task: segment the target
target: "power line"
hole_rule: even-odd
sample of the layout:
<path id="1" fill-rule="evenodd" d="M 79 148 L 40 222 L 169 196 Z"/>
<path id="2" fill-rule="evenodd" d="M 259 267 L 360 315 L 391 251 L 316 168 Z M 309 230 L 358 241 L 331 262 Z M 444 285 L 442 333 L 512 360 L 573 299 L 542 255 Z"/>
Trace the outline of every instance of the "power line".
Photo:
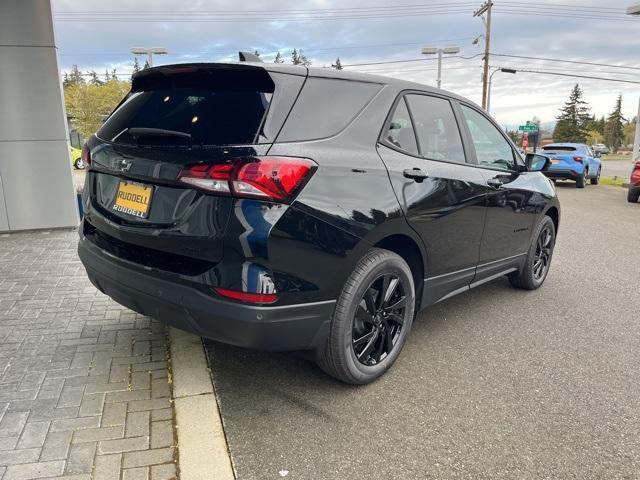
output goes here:
<path id="1" fill-rule="evenodd" d="M 618 65 L 612 64 L 591 62 L 583 61 L 569 60 L 553 58 L 543 57 L 530 56 L 514 55 L 506 54 L 492 53 L 493 56 L 509 58 L 514 58 L 536 60 L 556 62 L 575 64 L 597 66 L 610 67 L 626 69 L 640 70 L 640 67 L 634 66 Z"/>
<path id="2" fill-rule="evenodd" d="M 571 74 L 549 71 L 538 70 L 528 69 L 519 69 L 509 66 L 504 66 L 495 68 L 512 68 L 518 72 L 533 73 L 568 77 L 590 79 L 623 83 L 636 84 L 640 85 L 640 81 L 634 81 L 622 79 L 618 79 L 585 75 Z"/>

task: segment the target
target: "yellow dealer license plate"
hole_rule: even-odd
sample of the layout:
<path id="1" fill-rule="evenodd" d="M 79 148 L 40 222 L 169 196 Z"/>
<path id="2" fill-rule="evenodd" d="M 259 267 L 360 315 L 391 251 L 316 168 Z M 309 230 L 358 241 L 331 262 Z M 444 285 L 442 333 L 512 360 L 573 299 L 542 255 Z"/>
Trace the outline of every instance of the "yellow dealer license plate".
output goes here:
<path id="1" fill-rule="evenodd" d="M 121 212 L 141 218 L 146 218 L 148 215 L 153 188 L 149 186 L 131 182 L 124 181 L 120 181 L 117 192 L 115 202 L 112 208 L 116 211 Z"/>

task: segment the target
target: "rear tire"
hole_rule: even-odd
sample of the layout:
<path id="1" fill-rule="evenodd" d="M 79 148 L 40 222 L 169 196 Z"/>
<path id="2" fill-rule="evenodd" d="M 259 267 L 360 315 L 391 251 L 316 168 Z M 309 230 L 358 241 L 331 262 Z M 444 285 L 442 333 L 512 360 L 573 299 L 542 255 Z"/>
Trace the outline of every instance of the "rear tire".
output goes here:
<path id="1" fill-rule="evenodd" d="M 585 188 L 586 178 L 587 173 L 586 170 L 583 170 L 583 174 L 576 180 L 576 188 Z"/>
<path id="2" fill-rule="evenodd" d="M 598 169 L 598 171 L 596 177 L 590 179 L 591 186 L 592 185 L 598 185 L 599 183 L 600 178 L 601 174 L 601 169 Z"/>
<path id="3" fill-rule="evenodd" d="M 633 203 L 637 203 L 640 198 L 640 189 L 635 189 L 629 188 L 627 198 L 628 202 Z"/>
<path id="4" fill-rule="evenodd" d="M 317 352 L 317 363 L 326 373 L 343 382 L 356 385 L 367 384 L 377 379 L 389 369 L 398 357 L 408 335 L 413 321 L 415 305 L 415 289 L 411 270 L 405 261 L 398 255 L 390 251 L 376 248 L 369 251 L 359 262 L 345 284 L 336 304 L 325 346 Z"/>
<path id="5" fill-rule="evenodd" d="M 547 276 L 551 263 L 555 241 L 555 226 L 551 218 L 545 215 L 534 231 L 533 240 L 530 246 L 525 263 L 520 271 L 509 274 L 509 279 L 512 285 L 517 288 L 529 290 L 533 290 L 539 288 L 544 282 Z"/>

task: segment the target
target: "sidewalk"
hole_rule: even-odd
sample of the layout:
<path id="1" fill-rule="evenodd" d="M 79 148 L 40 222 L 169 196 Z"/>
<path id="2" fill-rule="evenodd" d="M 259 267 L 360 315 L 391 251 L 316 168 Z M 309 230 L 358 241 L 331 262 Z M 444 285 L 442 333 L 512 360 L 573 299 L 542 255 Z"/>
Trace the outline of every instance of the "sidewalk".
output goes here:
<path id="1" fill-rule="evenodd" d="M 9 480 L 33 478 L 159 480 L 177 478 L 174 420 L 167 364 L 167 332 L 165 326 L 124 308 L 100 293 L 90 284 L 76 254 L 77 233 L 73 230 L 0 235 L 0 480 Z"/>

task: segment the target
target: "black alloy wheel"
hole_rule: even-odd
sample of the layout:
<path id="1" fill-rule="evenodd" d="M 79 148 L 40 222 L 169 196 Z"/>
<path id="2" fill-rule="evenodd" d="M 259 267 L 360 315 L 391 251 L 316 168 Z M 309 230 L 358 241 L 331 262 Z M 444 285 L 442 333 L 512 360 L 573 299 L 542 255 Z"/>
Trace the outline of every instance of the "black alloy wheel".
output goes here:
<path id="1" fill-rule="evenodd" d="M 539 234 L 536 245 L 533 268 L 533 276 L 536 281 L 539 281 L 545 277 L 549 268 L 551 259 L 553 234 L 549 225 L 546 225 Z"/>
<path id="2" fill-rule="evenodd" d="M 372 282 L 366 291 L 358 306 L 353 320 L 352 335 L 352 345 L 354 353 L 361 364 L 369 366 L 376 365 L 390 354 L 396 345 L 403 327 L 406 304 L 405 286 L 397 275 L 389 274 L 384 274 Z"/>
<path id="3" fill-rule="evenodd" d="M 374 247 L 361 258 L 346 281 L 336 304 L 325 343 L 316 352 L 317 363 L 326 373 L 346 383 L 360 385 L 372 382 L 385 373 L 394 363 L 400 354 L 413 323 L 416 301 L 414 278 L 411 269 L 404 259 L 394 252 Z"/>

